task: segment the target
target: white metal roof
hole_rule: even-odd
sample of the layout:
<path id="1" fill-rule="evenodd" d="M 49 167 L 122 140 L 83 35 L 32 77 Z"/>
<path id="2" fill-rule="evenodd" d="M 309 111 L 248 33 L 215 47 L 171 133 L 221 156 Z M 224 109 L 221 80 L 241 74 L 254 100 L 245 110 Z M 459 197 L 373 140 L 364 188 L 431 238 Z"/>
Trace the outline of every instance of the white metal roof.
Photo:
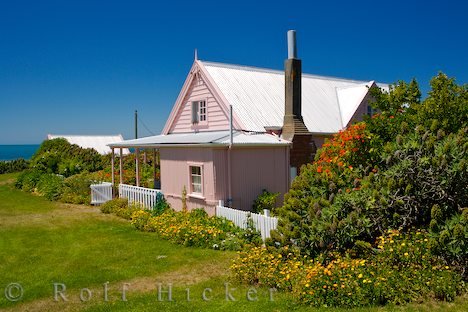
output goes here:
<path id="1" fill-rule="evenodd" d="M 229 131 L 210 131 L 208 132 L 174 133 L 173 134 L 152 136 L 138 139 L 122 141 L 109 144 L 110 147 L 139 147 L 143 148 L 170 146 L 174 146 L 179 145 L 183 146 L 190 145 L 229 145 L 230 141 L 230 136 Z M 291 143 L 274 135 L 263 133 L 255 133 L 239 131 L 233 131 L 233 144 L 236 145 L 254 146 L 265 145 L 287 145 Z"/>
<path id="2" fill-rule="evenodd" d="M 106 154 L 111 153 L 111 149 L 108 145 L 112 143 L 119 142 L 124 140 L 122 135 L 102 135 L 104 136 L 96 135 L 60 135 L 48 134 L 47 139 L 63 138 L 67 140 L 71 144 L 75 144 L 83 148 L 92 148 L 102 155 Z M 125 155 L 131 152 L 127 149 L 123 149 L 123 154 Z"/>
<path id="3" fill-rule="evenodd" d="M 265 126 L 276 127 L 281 127 L 283 123 L 285 97 L 284 76 L 283 71 L 217 63 L 203 61 L 199 61 L 205 68 L 227 100 L 233 107 L 234 113 L 248 131 L 265 131 Z M 319 133 L 335 133 L 344 128 L 351 118 L 365 95 L 362 95 L 373 82 L 362 81 L 302 74 L 302 113 L 305 124 L 310 132 Z M 389 88 L 384 84 L 379 84 L 380 87 Z"/>

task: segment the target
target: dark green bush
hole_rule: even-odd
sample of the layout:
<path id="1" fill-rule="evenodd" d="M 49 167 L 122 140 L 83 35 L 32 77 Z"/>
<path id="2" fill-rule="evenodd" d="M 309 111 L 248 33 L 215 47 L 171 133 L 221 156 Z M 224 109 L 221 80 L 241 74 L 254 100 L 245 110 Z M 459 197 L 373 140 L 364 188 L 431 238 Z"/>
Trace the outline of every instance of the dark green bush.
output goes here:
<path id="1" fill-rule="evenodd" d="M 276 204 L 276 200 L 279 195 L 279 193 L 272 193 L 268 191 L 265 189 L 263 189 L 261 194 L 254 200 L 252 208 L 252 212 L 259 213 L 263 214 L 264 210 L 265 209 L 272 210 L 274 209 Z"/>
<path id="2" fill-rule="evenodd" d="M 430 248 L 433 253 L 434 254 L 439 256 L 446 260 L 449 264 L 457 268 L 466 278 L 468 274 L 468 208 L 464 208 L 461 213 L 454 214 L 452 217 L 445 222 L 436 222 L 431 224 L 430 241 Z M 432 220 L 436 220 L 434 217 Z"/>
<path id="3" fill-rule="evenodd" d="M 169 209 L 170 209 L 170 206 L 165 199 L 163 194 L 160 192 L 158 192 L 156 197 L 156 201 L 154 206 L 151 212 L 152 216 L 157 216 L 163 213 Z"/>
<path id="4" fill-rule="evenodd" d="M 7 161 L 0 161 L 0 174 L 18 172 L 22 171 L 28 168 L 29 168 L 29 161 L 20 158 L 15 160 Z"/>

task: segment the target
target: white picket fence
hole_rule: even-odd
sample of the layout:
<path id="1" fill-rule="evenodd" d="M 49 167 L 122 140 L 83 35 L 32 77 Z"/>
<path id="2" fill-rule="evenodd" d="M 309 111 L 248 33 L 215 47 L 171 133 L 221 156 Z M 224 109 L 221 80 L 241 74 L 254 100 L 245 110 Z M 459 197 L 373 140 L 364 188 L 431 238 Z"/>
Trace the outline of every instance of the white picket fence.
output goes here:
<path id="1" fill-rule="evenodd" d="M 113 194 L 112 193 L 112 184 L 108 182 L 102 182 L 102 183 L 90 185 L 91 193 L 91 204 L 102 204 L 112 199 Z"/>
<path id="2" fill-rule="evenodd" d="M 274 217 L 269 216 L 230 208 L 219 204 L 216 208 L 216 217 L 223 217 L 233 222 L 237 226 L 246 230 L 247 226 L 248 215 L 252 218 L 255 229 L 260 232 L 263 240 L 270 237 L 270 231 L 276 229 L 278 224 L 278 219 Z"/>
<path id="3" fill-rule="evenodd" d="M 129 185 L 123 184 L 119 184 L 119 197 L 128 199 L 129 203 L 133 203 L 136 202 L 141 204 L 144 208 L 149 209 L 153 209 L 156 202 L 157 193 L 162 192 L 159 190 L 140 187 Z"/>

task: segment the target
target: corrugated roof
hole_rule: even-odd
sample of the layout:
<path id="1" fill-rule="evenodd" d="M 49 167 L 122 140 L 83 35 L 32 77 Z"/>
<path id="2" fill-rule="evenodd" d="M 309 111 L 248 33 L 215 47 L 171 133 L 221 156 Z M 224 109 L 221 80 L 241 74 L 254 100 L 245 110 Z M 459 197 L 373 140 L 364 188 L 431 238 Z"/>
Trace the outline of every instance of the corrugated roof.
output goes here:
<path id="1" fill-rule="evenodd" d="M 156 147 L 180 145 L 229 145 L 230 141 L 229 131 L 209 131 L 211 132 L 172 133 L 174 134 L 152 136 L 139 139 L 129 140 L 109 144 L 110 147 Z M 238 145 L 287 145 L 291 142 L 279 138 L 278 136 L 264 133 L 255 133 L 239 131 L 234 131 L 233 136 L 233 144 Z"/>
<path id="2" fill-rule="evenodd" d="M 233 111 L 247 130 L 260 132 L 265 131 L 265 126 L 281 127 L 283 124 L 285 96 L 284 77 L 284 71 L 200 61 L 227 100 L 233 107 Z M 361 94 L 372 82 L 361 81 L 304 74 L 302 74 L 302 113 L 305 124 L 310 132 L 325 133 L 335 133 L 344 128 L 360 103 L 359 99 Z M 388 88 L 386 84 L 380 84 L 381 87 Z"/>
<path id="3" fill-rule="evenodd" d="M 108 145 L 112 143 L 119 142 L 124 140 L 122 135 L 102 135 L 104 136 L 96 135 L 60 135 L 48 134 L 47 139 L 63 138 L 67 140 L 71 144 L 75 144 L 83 148 L 92 148 L 102 155 L 106 154 L 111 153 L 111 149 Z M 125 155 L 130 153 L 129 149 L 124 149 L 123 154 Z"/>

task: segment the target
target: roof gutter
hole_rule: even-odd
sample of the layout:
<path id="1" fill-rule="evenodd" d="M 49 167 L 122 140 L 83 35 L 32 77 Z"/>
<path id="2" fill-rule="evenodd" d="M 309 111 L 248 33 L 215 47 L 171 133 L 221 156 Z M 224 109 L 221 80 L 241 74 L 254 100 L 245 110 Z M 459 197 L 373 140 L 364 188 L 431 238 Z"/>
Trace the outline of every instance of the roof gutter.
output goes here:
<path id="1" fill-rule="evenodd" d="M 173 148 L 177 147 L 184 148 L 188 147 L 192 148 L 201 147 L 214 147 L 212 148 L 219 147 L 229 147 L 230 143 L 214 143 L 192 144 L 186 144 L 183 143 L 179 144 L 153 144 L 131 145 L 108 145 L 109 147 L 114 148 L 160 148 L 169 147 Z M 283 143 L 276 143 L 272 144 L 264 143 L 246 143 L 236 144 L 236 147 L 265 147 L 286 146 L 291 145 L 291 142 Z"/>

